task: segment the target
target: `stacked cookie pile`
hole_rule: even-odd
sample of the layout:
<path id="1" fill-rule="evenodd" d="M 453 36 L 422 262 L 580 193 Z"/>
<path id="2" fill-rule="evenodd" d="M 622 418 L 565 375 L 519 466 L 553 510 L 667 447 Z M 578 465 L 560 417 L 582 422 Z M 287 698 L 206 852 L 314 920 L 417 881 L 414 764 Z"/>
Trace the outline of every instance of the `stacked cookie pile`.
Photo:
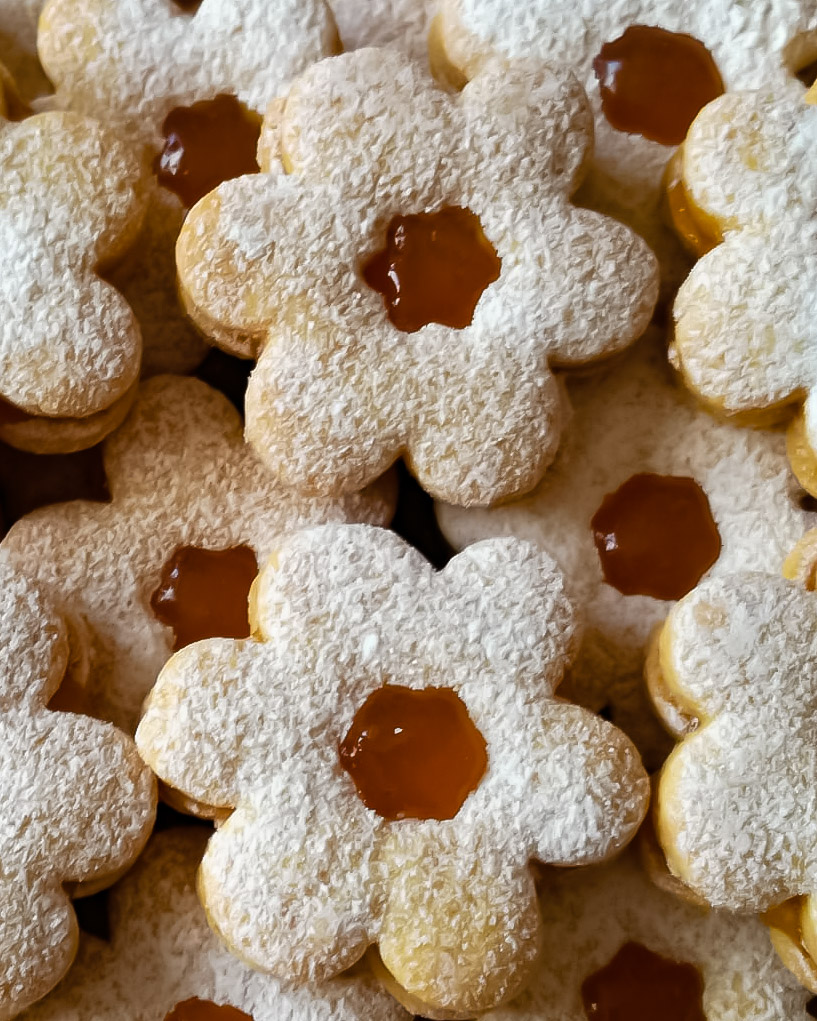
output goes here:
<path id="1" fill-rule="evenodd" d="M 511 1021 L 804 1021 L 817 991 L 817 181 L 817 0 L 583 0 L 1 0 L 0 66 L 0 490 L 5 518 L 0 580 L 0 1021 L 399 1021 L 410 1018 Z"/>

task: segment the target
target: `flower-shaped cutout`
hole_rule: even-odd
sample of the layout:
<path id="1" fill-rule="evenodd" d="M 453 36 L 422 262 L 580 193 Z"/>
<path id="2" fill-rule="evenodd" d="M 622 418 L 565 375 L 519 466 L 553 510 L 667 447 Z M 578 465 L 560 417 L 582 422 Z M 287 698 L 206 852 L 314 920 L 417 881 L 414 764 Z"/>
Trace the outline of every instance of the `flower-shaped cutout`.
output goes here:
<path id="1" fill-rule="evenodd" d="M 198 885 L 210 923 L 232 949 L 248 963 L 294 981 L 336 976 L 375 943 L 401 997 L 428 1016 L 472 1016 L 513 995 L 528 976 L 541 940 L 530 862 L 533 858 L 566 866 L 602 860 L 630 840 L 646 809 L 647 781 L 634 747 L 613 725 L 552 696 L 576 644 L 575 620 L 554 562 L 529 544 L 502 539 L 472 546 L 437 575 L 416 551 L 389 532 L 365 526 L 330 525 L 297 533 L 284 540 L 256 581 L 252 603 L 254 634 L 251 640 L 198 642 L 172 657 L 148 699 L 136 738 L 142 754 L 160 776 L 193 803 L 232 812 L 207 846 Z M 340 759 L 339 746 L 367 700 L 392 685 L 421 694 L 441 687 L 456 697 L 486 744 L 488 767 L 453 819 L 387 819 L 365 806 Z M 401 729 L 394 720 L 383 730 L 400 741 Z"/>
<path id="2" fill-rule="evenodd" d="M 68 626 L 28 580 L 6 566 L 0 568 L 0 625 L 3 635 L 0 656 L 0 890 L 3 907 L 0 917 L 0 1018 L 7 1021 L 51 989 L 67 970 L 77 950 L 77 923 L 65 889 L 72 886 L 90 892 L 112 882 L 136 857 L 149 834 L 155 814 L 156 794 L 154 778 L 140 759 L 131 740 L 110 725 L 83 716 L 52 711 L 46 707 L 67 673 L 71 657 Z"/>
<path id="3" fill-rule="evenodd" d="M 315 61 L 338 50 L 337 30 L 325 0 L 203 0 L 194 12 L 170 0 L 50 0 L 42 12 L 38 43 L 42 61 L 56 89 L 56 101 L 61 107 L 93 116 L 125 136 L 143 141 L 157 159 L 164 145 L 163 124 L 170 113 L 225 94 L 236 97 L 246 108 L 260 114 L 269 100 L 298 73 Z M 154 181 L 149 210 L 140 243 L 114 276 L 137 312 L 145 339 L 145 373 L 190 371 L 203 359 L 206 347 L 184 319 L 176 299 L 173 248 L 185 211 L 177 196 Z M 211 121 L 204 132 L 210 141 L 195 162 L 208 164 L 238 151 L 232 140 L 237 114 L 225 122 L 223 138 Z M 175 150 L 171 162 L 179 164 L 179 152 Z"/>
<path id="4" fill-rule="evenodd" d="M 706 581 L 675 606 L 660 633 L 656 666 L 667 701 L 695 720 L 695 726 L 671 754 L 659 777 L 655 826 L 671 872 L 713 905 L 746 912 L 765 910 L 792 897 L 817 891 L 817 823 L 808 806 L 817 796 L 817 752 L 813 735 L 817 698 L 817 596 L 782 578 L 758 573 L 742 573 Z"/>
<path id="5" fill-rule="evenodd" d="M 780 85 L 817 57 L 817 12 L 812 0 L 766 0 L 744 4 L 743 0 L 689 0 L 681 5 L 673 0 L 590 0 L 578 5 L 553 4 L 550 0 L 522 0 L 510 5 L 501 0 L 439 0 L 439 12 L 431 36 L 432 63 L 438 76 L 458 87 L 479 72 L 489 59 L 499 57 L 510 63 L 531 58 L 560 62 L 571 68 L 584 84 L 593 106 L 596 131 L 595 159 L 588 180 L 581 193 L 581 202 L 623 219 L 645 237 L 660 259 L 667 298 L 684 278 L 689 265 L 662 214 L 661 180 L 674 146 L 650 140 L 631 125 L 629 131 L 616 128 L 604 113 L 606 103 L 633 100 L 639 115 L 675 128 L 673 104 L 699 89 L 705 68 L 687 64 L 683 55 L 691 35 L 707 49 L 726 90 L 754 88 L 758 81 Z M 655 38 L 643 32 L 643 42 L 631 43 L 637 25 L 664 31 Z M 650 68 L 649 54 L 661 54 Z"/>
<path id="6" fill-rule="evenodd" d="M 209 835 L 207 830 L 192 827 L 161 832 L 155 835 L 134 868 L 109 894 L 110 944 L 82 933 L 78 956 L 66 979 L 47 997 L 24 1014 L 20 1021 L 118 1021 L 126 1017 L 147 1021 L 164 1021 L 179 1004 L 189 1005 L 183 1017 L 196 1016 L 192 1000 L 244 1013 L 212 1013 L 212 1021 L 235 1021 L 246 1016 L 259 1021 L 409 1021 L 402 1009 L 364 973 L 314 987 L 291 988 L 246 966 L 226 950 L 210 930 L 195 891 L 195 875 Z"/>
<path id="7" fill-rule="evenodd" d="M 438 503 L 435 510 L 443 532 L 456 549 L 492 536 L 513 535 L 551 549 L 567 580 L 569 594 L 584 611 L 586 624 L 580 652 L 561 691 L 597 712 L 601 710 L 636 742 L 649 769 L 656 768 L 673 746 L 651 709 L 643 683 L 644 650 L 651 630 L 664 619 L 672 603 L 646 593 L 646 583 L 653 581 L 651 565 L 660 565 L 661 578 L 673 580 L 692 568 L 698 576 L 672 598 L 685 594 L 705 573 L 713 577 L 744 569 L 777 572 L 789 550 L 807 529 L 817 527 L 817 515 L 789 472 L 782 432 L 749 430 L 716 421 L 669 375 L 662 333 L 653 329 L 632 351 L 600 374 L 568 381 L 568 390 L 573 412 L 559 456 L 538 487 L 524 499 L 492 508 L 458 508 Z M 708 540 L 712 528 L 702 516 L 695 530 L 689 511 L 678 513 L 678 489 L 667 490 L 667 499 L 656 502 L 642 488 L 621 510 L 613 528 L 605 531 L 602 551 L 594 540 L 596 516 L 610 497 L 645 477 L 653 482 L 672 482 L 684 494 L 699 486 L 716 525 L 721 550 L 714 563 L 695 558 L 700 530 Z M 603 558 L 609 545 L 624 564 L 638 594 L 623 594 L 605 574 Z"/>
<path id="8" fill-rule="evenodd" d="M 583 366 L 622 349 L 645 330 L 656 298 L 656 263 L 643 242 L 619 223 L 572 205 L 568 199 L 578 184 L 593 133 L 585 98 L 577 82 L 538 65 L 509 72 L 486 71 L 454 99 L 435 88 L 419 67 L 395 52 L 369 49 L 322 61 L 296 81 L 287 99 L 268 109 L 259 149 L 263 174 L 224 183 L 190 213 L 176 247 L 181 293 L 189 312 L 205 333 L 231 352 L 260 355 L 247 392 L 247 437 L 278 477 L 302 491 L 335 492 L 357 490 L 403 454 L 425 489 L 452 502 L 485 504 L 532 488 L 554 456 L 565 415 L 551 367 Z M 400 219 L 424 221 L 452 209 L 468 222 L 463 252 L 446 256 L 451 279 L 480 247 L 495 261 L 499 277 L 482 289 L 470 324 L 460 329 L 430 321 L 410 335 L 397 328 L 363 273 L 390 235 L 410 230 Z M 420 296 L 438 281 L 420 281 Z M 290 175 L 275 172 L 281 158 Z"/>
<path id="9" fill-rule="evenodd" d="M 0 374 L 3 404 L 0 414 L 0 438 L 14 445 L 40 452 L 65 451 L 93 445 L 120 423 L 132 401 L 140 364 L 141 341 L 138 323 L 122 295 L 98 274 L 122 256 L 134 242 L 140 229 L 145 203 L 146 171 L 133 151 L 93 121 L 68 113 L 45 113 L 18 123 L 4 123 L 0 132 L 0 244 L 6 260 L 0 288 L 3 327 L 0 333 Z"/>
<path id="10" fill-rule="evenodd" d="M 223 551 L 238 548 L 261 564 L 270 555 L 277 533 L 332 521 L 362 521 L 386 525 L 394 509 L 393 483 L 387 479 L 363 493 L 337 499 L 305 498 L 278 486 L 242 440 L 240 418 L 227 399 L 198 380 L 160 376 L 142 385 L 129 420 L 105 445 L 104 460 L 113 500 L 107 504 L 79 501 L 39 509 L 15 523 L 0 546 L 0 559 L 28 570 L 57 603 L 84 620 L 89 632 L 93 672 L 87 695 L 93 712 L 131 731 L 135 729 L 142 701 L 174 648 L 174 629 L 167 623 L 168 591 L 158 617 L 150 602 L 162 585 L 164 571 L 177 550 Z M 208 573 L 207 564 L 193 579 L 221 616 L 242 614 L 247 625 L 247 591 L 234 584 L 235 594 L 224 587 L 229 580 L 216 562 Z"/>

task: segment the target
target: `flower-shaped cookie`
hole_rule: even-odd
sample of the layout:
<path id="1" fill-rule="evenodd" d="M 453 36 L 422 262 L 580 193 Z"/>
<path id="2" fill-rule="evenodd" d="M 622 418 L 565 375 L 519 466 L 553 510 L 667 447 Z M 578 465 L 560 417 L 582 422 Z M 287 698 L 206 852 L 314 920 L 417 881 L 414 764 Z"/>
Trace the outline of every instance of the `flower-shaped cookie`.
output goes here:
<path id="1" fill-rule="evenodd" d="M 211 840 L 200 871 L 199 891 L 212 926 L 243 960 L 292 981 L 338 975 L 374 942 L 406 1002 L 428 1016 L 473 1016 L 514 994 L 534 964 L 541 938 L 529 861 L 533 858 L 562 865 L 600 861 L 629 841 L 644 814 L 648 784 L 634 747 L 613 725 L 552 696 L 576 644 L 575 620 L 554 562 L 529 544 L 500 539 L 471 547 L 437 574 L 421 556 L 392 533 L 366 526 L 330 525 L 294 534 L 282 542 L 257 580 L 251 605 L 255 636 L 248 641 L 200 641 L 169 661 L 148 698 L 136 738 L 141 752 L 161 778 L 196 804 L 233 812 Z"/>
<path id="2" fill-rule="evenodd" d="M 65 887 L 81 884 L 87 893 L 110 883 L 137 857 L 154 821 L 156 798 L 155 782 L 130 740 L 109 724 L 45 708 L 68 672 L 71 655 L 68 626 L 28 580 L 6 565 L 0 568 L 0 858 L 0 1018 L 6 1021 L 50 990 L 66 972 L 77 950 L 77 923 Z"/>
<path id="3" fill-rule="evenodd" d="M 196 1016 L 193 1000 L 234 1009 L 202 1014 L 212 1021 L 334 1021 L 408 1021 L 408 1015 L 364 973 L 325 984 L 318 988 L 284 986 L 273 978 L 252 970 L 231 955 L 211 932 L 195 891 L 195 874 L 207 842 L 208 831 L 195 827 L 158 832 L 130 873 L 110 892 L 111 945 L 82 933 L 78 957 L 66 979 L 53 993 L 26 1012 L 19 1021 L 165 1021 L 169 1014 L 173 1021 L 187 1021 Z M 177 1015 L 171 1012 L 181 1004 L 186 1006 Z"/>
<path id="4" fill-rule="evenodd" d="M 682 149 L 682 176 L 693 217 L 719 244 L 698 262 L 678 294 L 674 307 L 675 329 L 674 356 L 686 382 L 699 397 L 719 413 L 758 424 L 777 416 L 785 406 L 806 400 L 805 410 L 791 430 L 790 449 L 793 464 L 803 484 L 817 492 L 814 449 L 817 445 L 814 410 L 817 381 L 817 300 L 809 282 L 817 272 L 817 184 L 812 165 L 817 136 L 817 106 L 804 102 L 799 91 L 773 95 L 762 91 L 725 96 L 708 106 L 697 118 Z"/>
<path id="5" fill-rule="evenodd" d="M 163 132 L 164 120 L 177 109 L 185 116 L 191 107 L 224 94 L 235 97 L 256 115 L 298 73 L 319 58 L 337 51 L 337 30 L 324 0 L 203 0 L 196 10 L 188 1 L 178 5 L 172 0 L 50 0 L 43 10 L 38 41 L 42 61 L 56 89 L 56 102 L 62 107 L 93 116 L 128 137 L 144 141 L 158 158 L 167 137 L 172 144 L 162 159 L 172 178 L 183 183 L 214 166 L 225 169 L 248 160 L 253 168 L 254 138 L 246 143 L 243 134 L 257 132 L 257 125 L 228 105 L 222 118 L 197 122 L 192 118 Z M 185 212 L 177 195 L 154 182 L 150 210 L 140 243 L 115 277 L 138 313 L 145 341 L 145 369 L 147 373 L 188 371 L 202 360 L 206 348 L 184 320 L 176 300 L 173 249 Z"/>
<path id="6" fill-rule="evenodd" d="M 189 216 L 176 246 L 182 296 L 197 325 L 228 351 L 260 355 L 247 392 L 247 437 L 281 480 L 308 493 L 358 490 L 403 453 L 425 489 L 452 502 L 485 504 L 533 487 L 555 454 L 564 415 L 552 367 L 585 365 L 620 350 L 644 331 L 656 299 L 656 262 L 642 241 L 621 224 L 570 204 L 592 136 L 586 101 L 577 82 L 538 65 L 511 72 L 486 71 L 454 99 L 434 87 L 421 68 L 396 52 L 369 49 L 322 61 L 296 80 L 287 100 L 270 105 L 258 150 L 264 173 L 226 182 L 199 203 Z M 387 312 L 383 298 L 396 279 L 392 310 Z M 279 156 L 291 174 L 275 172 Z"/>
<path id="7" fill-rule="evenodd" d="M 419 60 L 427 61 L 427 42 L 430 19 L 436 0 L 332 0 L 331 4 L 344 49 L 351 50 L 367 46 L 395 46 Z"/>
<path id="8" fill-rule="evenodd" d="M 689 265 L 662 216 L 661 181 L 667 163 L 696 109 L 722 91 L 754 87 L 758 81 L 780 84 L 817 57 L 817 5 L 811 0 L 585 0 L 581 3 L 555 3 L 550 0 L 439 0 L 439 12 L 431 36 L 432 63 L 441 78 L 458 86 L 475 75 L 491 57 L 500 57 L 511 63 L 530 57 L 565 63 L 583 81 L 594 108 L 596 131 L 595 160 L 580 201 L 625 220 L 646 238 L 659 257 L 668 297 L 686 274 Z M 690 34 L 709 51 L 689 52 Z M 674 132 L 673 145 L 654 140 L 669 138 Z M 709 91 L 700 83 L 709 79 Z"/>
<path id="9" fill-rule="evenodd" d="M 681 742 L 662 769 L 657 794 L 656 829 L 671 872 L 712 904 L 742 911 L 762 911 L 794 896 L 817 891 L 817 750 L 814 709 L 817 704 L 817 596 L 785 579 L 760 573 L 745 573 L 705 581 L 673 608 L 659 638 L 657 668 L 666 698 L 695 719 L 697 726 Z"/>
<path id="10" fill-rule="evenodd" d="M 278 532 L 331 521 L 365 521 L 385 525 L 393 512 L 394 496 L 388 480 L 361 494 L 333 500 L 302 497 L 277 485 L 242 440 L 240 418 L 227 399 L 198 380 L 159 376 L 142 385 L 129 420 L 105 445 L 105 464 L 113 500 L 107 504 L 77 501 L 41 509 L 16 522 L 0 546 L 0 558 L 30 572 L 59 604 L 84 619 L 90 632 L 93 673 L 88 696 L 94 713 L 133 731 L 142 701 L 174 647 L 174 628 L 150 606 L 153 594 L 167 584 L 166 569 L 179 549 L 221 550 L 244 547 L 249 560 L 243 589 L 226 589 L 231 574 L 224 575 L 214 561 L 209 579 L 196 575 L 209 600 L 222 599 L 221 612 L 239 611 L 248 629 L 246 613 L 247 589 L 256 572 L 252 556 L 260 565 L 268 557 Z"/>
<path id="11" fill-rule="evenodd" d="M 120 293 L 98 274 L 122 256 L 138 235 L 144 210 L 146 171 L 133 151 L 93 121 L 70 113 L 46 113 L 0 127 L 0 249 L 4 254 L 4 271 L 0 277 L 0 394 L 0 438 L 13 445 L 38 452 L 65 451 L 93 445 L 120 423 L 133 399 L 141 355 L 140 331 L 135 317 Z"/>
<path id="12" fill-rule="evenodd" d="M 558 458 L 536 490 L 522 500 L 489 509 L 462 509 L 439 503 L 435 511 L 445 535 L 457 549 L 490 536 L 513 535 L 551 549 L 565 575 L 569 591 L 588 619 L 581 650 L 562 691 L 597 712 L 605 706 L 609 718 L 633 738 L 650 768 L 657 766 L 670 747 L 650 708 L 642 682 L 644 648 L 652 628 L 666 617 L 672 599 L 684 594 L 707 572 L 713 575 L 749 569 L 777 572 L 787 553 L 807 529 L 817 527 L 817 514 L 803 507 L 803 494 L 790 475 L 782 432 L 747 430 L 716 421 L 670 378 L 662 335 L 655 329 L 631 352 L 600 376 L 570 380 L 568 390 L 573 411 Z M 669 584 L 665 590 L 655 589 L 655 565 Z M 611 504 L 616 517 L 599 522 L 599 518 Z"/>

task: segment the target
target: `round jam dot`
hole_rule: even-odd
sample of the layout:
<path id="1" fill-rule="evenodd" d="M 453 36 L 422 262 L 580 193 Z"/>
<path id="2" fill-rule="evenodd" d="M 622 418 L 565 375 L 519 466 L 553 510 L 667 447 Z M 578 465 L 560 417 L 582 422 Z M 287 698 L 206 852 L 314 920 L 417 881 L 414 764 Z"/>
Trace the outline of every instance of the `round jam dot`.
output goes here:
<path id="1" fill-rule="evenodd" d="M 429 688 L 416 690 L 401 686 L 386 685 L 369 696 L 355 715 L 351 728 L 339 746 L 340 763 L 352 778 L 363 803 L 383 818 L 392 820 L 406 818 L 446 820 L 455 816 L 470 793 L 478 786 L 487 766 L 486 742 L 471 720 L 464 704 L 453 690 L 446 688 Z"/>
<path id="2" fill-rule="evenodd" d="M 225 1005 L 217 1005 L 211 1001 L 207 1001 L 195 998 L 178 1003 L 171 1012 L 165 1016 L 165 1021 L 253 1021 L 252 1017 L 246 1013 L 231 1006 Z"/>
<path id="3" fill-rule="evenodd" d="M 389 319 L 401 332 L 414 332 L 431 323 L 462 329 L 471 324 L 475 308 L 485 288 L 500 276 L 501 261 L 483 232 L 478 217 L 469 210 L 458 207 L 447 207 L 437 212 L 394 217 L 387 228 L 386 248 L 365 262 L 362 272 L 366 283 L 383 296 Z"/>
<path id="4" fill-rule="evenodd" d="M 615 492 L 606 496 L 591 522 L 596 546 L 606 581 L 624 595 L 647 595 L 659 599 L 679 599 L 692 589 L 718 558 L 721 548 L 720 536 L 705 493 L 693 478 L 644 474 L 633 475 Z"/>
<path id="5" fill-rule="evenodd" d="M 604 45 L 592 64 L 599 83 L 604 115 L 614 128 L 668 145 L 678 145 L 684 140 L 690 125 L 701 108 L 724 92 L 723 82 L 711 55 L 705 46 L 692 36 L 670 32 L 659 28 L 637 25 L 629 28 L 617 39 Z"/>
<path id="6" fill-rule="evenodd" d="M 681 963 L 659 956 L 640 944 L 629 942 L 623 946 L 609 964 L 586 979 L 582 985 L 582 998 L 586 1017 L 591 1021 L 707 1021 L 703 1009 L 703 981 L 697 968 L 687 963 Z"/>
<path id="7" fill-rule="evenodd" d="M 259 171 L 256 154 L 262 119 L 231 95 L 219 95 L 213 99 L 198 102 L 189 107 L 179 107 L 170 112 L 161 127 L 166 140 L 162 151 L 155 161 L 154 169 L 159 183 L 177 195 L 188 208 L 223 181 Z"/>
<path id="8" fill-rule="evenodd" d="M 249 591 L 258 571 L 255 553 L 244 545 L 217 551 L 188 546 L 178 548 L 163 568 L 159 585 L 151 597 L 150 604 L 156 618 L 173 629 L 175 635 L 174 652 L 196 641 L 214 637 L 245 638 L 249 636 L 248 605 Z"/>

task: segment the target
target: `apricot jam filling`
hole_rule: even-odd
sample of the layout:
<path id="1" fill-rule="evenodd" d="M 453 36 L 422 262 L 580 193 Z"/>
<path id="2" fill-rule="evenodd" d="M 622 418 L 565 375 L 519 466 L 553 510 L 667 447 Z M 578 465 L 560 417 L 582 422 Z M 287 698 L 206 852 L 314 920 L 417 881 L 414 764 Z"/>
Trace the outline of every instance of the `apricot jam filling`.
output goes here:
<path id="1" fill-rule="evenodd" d="M 174 630 L 174 652 L 193 642 L 213 637 L 249 638 L 248 601 L 250 588 L 258 572 L 257 560 L 252 549 L 243 545 L 222 550 L 208 550 L 190 546 L 178 547 L 163 567 L 159 585 L 151 596 L 150 605 L 156 618 Z"/>
<path id="2" fill-rule="evenodd" d="M 690 964 L 678 962 L 665 958 L 634 942 L 628 942 L 618 952 L 610 963 L 587 978 L 582 985 L 582 998 L 587 1021 L 700 1021 L 707 1021 L 703 1009 L 703 981 L 697 968 Z"/>
<path id="3" fill-rule="evenodd" d="M 667 166 L 664 177 L 664 185 L 667 207 L 672 225 L 686 247 L 696 258 L 700 258 L 723 240 L 713 219 L 705 216 L 695 205 L 690 197 L 683 180 L 682 165 L 682 148 L 673 155 Z"/>
<path id="4" fill-rule="evenodd" d="M 210 100 L 199 101 L 188 107 L 178 107 L 169 113 L 161 127 L 166 143 L 154 162 L 154 170 L 160 184 L 177 195 L 188 209 L 223 181 L 259 171 L 256 154 L 262 119 L 231 95 L 221 94 Z"/>
<path id="5" fill-rule="evenodd" d="M 659 599 L 679 599 L 691 590 L 720 555 L 721 539 L 705 493 L 693 478 L 642 473 L 634 475 L 613 493 L 606 495 L 591 522 L 596 547 L 606 582 L 625 595 L 647 595 Z"/>
<path id="6" fill-rule="evenodd" d="M 599 81 L 603 113 L 610 124 L 618 130 L 639 135 L 666 145 L 678 145 L 683 141 L 694 118 L 705 105 L 724 92 L 724 85 L 716 65 L 708 49 L 694 37 L 644 25 L 630 26 L 617 40 L 604 44 L 593 62 L 594 73 Z"/>
<path id="7" fill-rule="evenodd" d="M 385 248 L 370 257 L 362 267 L 362 274 L 367 284 L 382 295 L 389 319 L 400 331 L 412 333 L 431 323 L 462 329 L 471 324 L 476 306 L 486 287 L 500 276 L 501 261 L 483 231 L 478 217 L 467 208 L 446 207 L 437 212 L 394 217 L 388 225 Z"/>
<path id="8" fill-rule="evenodd" d="M 340 764 L 350 775 L 364 804 L 383 818 L 393 820 L 406 818 L 443 820 L 454 818 L 470 793 L 476 789 L 487 768 L 487 745 L 458 695 L 450 688 L 411 689 L 403 686 L 386 685 L 371 694 L 357 711 L 349 730 L 339 746 Z"/>
<path id="9" fill-rule="evenodd" d="M 198 998 L 191 998 L 177 1004 L 170 1013 L 166 1014 L 165 1021 L 253 1021 L 252 1017 L 246 1013 L 234 1007 L 227 1005 L 218 1005 L 209 1000 L 205 1001 Z"/>

